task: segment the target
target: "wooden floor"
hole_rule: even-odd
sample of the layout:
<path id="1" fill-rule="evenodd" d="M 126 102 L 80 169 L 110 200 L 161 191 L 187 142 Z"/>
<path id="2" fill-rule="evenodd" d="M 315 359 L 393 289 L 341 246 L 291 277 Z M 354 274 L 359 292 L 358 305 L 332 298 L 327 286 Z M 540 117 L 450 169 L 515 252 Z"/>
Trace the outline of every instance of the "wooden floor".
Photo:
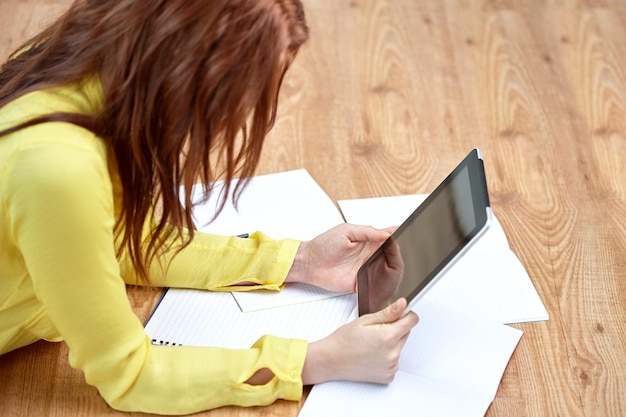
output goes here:
<path id="1" fill-rule="evenodd" d="M 526 268 L 550 314 L 549 322 L 514 325 L 526 332 L 510 362 L 488 416 L 626 416 L 626 2 L 606 0 L 569 1 L 367 0 L 305 0 L 312 36 L 286 79 L 276 128 L 269 137 L 259 174 L 305 167 L 333 199 L 429 192 L 473 146 L 483 148 L 493 208 L 508 236 L 512 248 Z M 41 343 L 0 357 L 0 415 L 82 415 L 115 414 L 68 364 L 66 346 Z M 4 57 L 26 37 L 69 4 L 67 0 L 0 0 L 0 56 Z M 281 401 L 267 408 L 242 409 L 231 407 L 206 413 L 211 416 L 296 416 L 301 404 Z M 159 292 L 132 291 L 130 295 L 138 314 L 146 318 Z"/>

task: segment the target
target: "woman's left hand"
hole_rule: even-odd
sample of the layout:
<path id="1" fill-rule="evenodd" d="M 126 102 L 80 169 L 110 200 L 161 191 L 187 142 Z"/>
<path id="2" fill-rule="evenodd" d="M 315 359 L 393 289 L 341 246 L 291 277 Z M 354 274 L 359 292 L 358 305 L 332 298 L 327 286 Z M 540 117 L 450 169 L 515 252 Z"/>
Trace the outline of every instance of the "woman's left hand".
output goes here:
<path id="1" fill-rule="evenodd" d="M 390 235 L 390 231 L 376 229 L 372 227 L 347 224 L 340 224 L 310 241 L 301 243 L 293 265 L 287 277 L 286 282 L 305 282 L 331 291 L 344 292 L 354 292 L 356 287 L 356 275 L 360 267 L 367 259 Z"/>

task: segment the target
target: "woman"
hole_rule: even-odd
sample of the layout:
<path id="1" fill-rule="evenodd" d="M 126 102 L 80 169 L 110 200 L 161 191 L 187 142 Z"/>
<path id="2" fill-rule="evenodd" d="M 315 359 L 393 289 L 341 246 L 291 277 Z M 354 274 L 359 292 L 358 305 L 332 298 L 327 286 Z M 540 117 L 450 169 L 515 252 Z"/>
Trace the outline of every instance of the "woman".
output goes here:
<path id="1" fill-rule="evenodd" d="M 207 185 L 224 178 L 227 189 L 233 177 L 249 178 L 257 167 L 265 135 L 274 123 L 278 92 L 285 72 L 308 34 L 299 0 L 79 0 L 54 24 L 23 46 L 2 66 L 0 76 L 0 354 L 43 339 L 68 343 L 71 365 L 83 371 L 87 382 L 97 387 L 104 399 L 115 409 L 180 415 L 230 404 L 246 406 L 268 404 L 279 398 L 300 400 L 303 385 L 338 379 L 388 383 L 396 372 L 399 353 L 417 317 L 413 312 L 401 317 L 407 301 L 401 300 L 384 310 L 349 323 L 326 338 L 313 343 L 265 336 L 249 349 L 152 346 L 132 311 L 125 292 L 125 283 L 216 290 L 279 289 L 284 282 L 306 282 L 331 290 L 354 291 L 356 269 L 389 233 L 366 227 L 342 225 L 308 242 L 275 241 L 259 232 L 247 239 L 204 234 L 193 230 L 189 189 L 198 180 Z"/>

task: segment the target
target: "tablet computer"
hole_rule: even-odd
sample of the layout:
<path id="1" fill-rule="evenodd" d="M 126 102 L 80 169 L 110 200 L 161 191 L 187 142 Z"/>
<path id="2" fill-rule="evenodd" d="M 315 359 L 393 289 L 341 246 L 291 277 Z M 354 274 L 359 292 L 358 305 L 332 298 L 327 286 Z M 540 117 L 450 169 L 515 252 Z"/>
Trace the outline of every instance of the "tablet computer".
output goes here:
<path id="1" fill-rule="evenodd" d="M 358 316 L 378 311 L 402 297 L 406 298 L 408 302 L 407 310 L 412 309 L 415 305 L 437 281 L 489 227 L 492 215 L 489 200 L 482 155 L 479 149 L 473 149 L 463 160 L 370 257 L 360 268 L 357 275 Z"/>

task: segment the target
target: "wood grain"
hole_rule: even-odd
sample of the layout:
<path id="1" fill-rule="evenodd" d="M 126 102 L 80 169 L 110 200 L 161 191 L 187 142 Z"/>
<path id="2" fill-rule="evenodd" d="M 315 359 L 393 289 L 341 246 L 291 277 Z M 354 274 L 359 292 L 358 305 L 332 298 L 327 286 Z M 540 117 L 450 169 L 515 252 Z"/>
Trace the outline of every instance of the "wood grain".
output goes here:
<path id="1" fill-rule="evenodd" d="M 550 321 L 514 325 L 525 333 L 501 381 L 500 389 L 486 416 L 626 416 L 626 2 L 615 0 L 544 1 L 468 0 L 318 0 L 305 3 L 311 36 L 284 82 L 276 126 L 268 137 L 259 174 L 305 167 L 333 199 L 380 196 L 431 191 L 470 148 L 477 146 L 483 150 L 493 208 L 507 234 L 511 247 L 527 270 L 550 314 Z M 66 346 L 42 342 L 0 357 L 0 415 L 117 415 L 100 398 L 96 390 L 86 385 L 80 373 L 68 367 Z M 0 57 L 5 57 L 16 46 L 70 4 L 68 0 L 3 0 L 0 4 Z M 302 404 L 280 401 L 270 407 L 245 408 L 228 407 L 204 413 L 209 416 L 296 416 Z M 159 292 L 130 288 L 129 297 L 139 317 L 147 317 Z"/>

